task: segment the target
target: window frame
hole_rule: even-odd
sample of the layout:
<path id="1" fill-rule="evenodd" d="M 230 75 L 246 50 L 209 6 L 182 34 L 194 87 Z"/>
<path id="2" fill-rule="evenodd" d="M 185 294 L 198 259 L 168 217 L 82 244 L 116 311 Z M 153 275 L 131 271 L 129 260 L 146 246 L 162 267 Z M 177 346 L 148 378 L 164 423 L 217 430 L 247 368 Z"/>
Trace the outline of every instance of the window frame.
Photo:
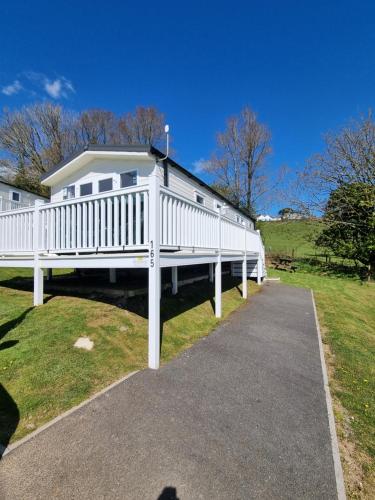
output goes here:
<path id="1" fill-rule="evenodd" d="M 98 182 L 98 194 L 107 192 L 112 191 L 113 191 L 113 187 L 114 183 L 113 177 L 105 177 L 107 178 L 99 179 Z M 110 180 L 111 182 L 111 188 L 109 189 L 101 190 L 100 187 L 100 183 L 104 181 L 108 181 Z"/>
<path id="2" fill-rule="evenodd" d="M 218 202 L 217 200 L 214 200 L 214 207 L 215 211 L 219 212 L 221 208 L 222 209 L 223 208 L 223 204 Z"/>
<path id="3" fill-rule="evenodd" d="M 68 185 L 63 187 L 63 201 L 76 198 L 76 188 L 75 184 L 71 184 L 73 185 Z M 65 195 L 69 193 L 69 189 L 73 189 L 73 196 L 71 196 Z"/>
<path id="4" fill-rule="evenodd" d="M 202 192 L 195 190 L 194 192 L 194 196 L 195 200 L 194 201 L 198 204 L 202 206 L 206 206 L 206 197 Z M 201 204 L 198 200 L 198 197 L 202 198 L 202 202 Z"/>
<path id="5" fill-rule="evenodd" d="M 132 170 L 125 171 L 120 173 L 120 188 L 123 189 L 134 187 L 139 185 L 139 178 L 138 169 L 130 169 Z M 130 173 L 135 173 L 136 183 L 129 186 L 122 186 L 122 175 L 125 174 L 132 174 Z"/>
<path id="6" fill-rule="evenodd" d="M 15 190 L 11 190 L 10 193 L 10 199 L 12 202 L 19 203 L 21 202 L 21 192 Z M 13 194 L 18 195 L 18 200 L 13 199 L 13 195 L 15 195 Z"/>
<path id="7" fill-rule="evenodd" d="M 91 181 L 87 182 L 86 182 L 79 185 L 79 193 L 80 197 L 89 196 L 93 194 L 93 182 Z M 89 186 L 87 185 L 91 185 L 91 193 L 86 194 L 82 194 L 81 191 L 83 186 Z"/>

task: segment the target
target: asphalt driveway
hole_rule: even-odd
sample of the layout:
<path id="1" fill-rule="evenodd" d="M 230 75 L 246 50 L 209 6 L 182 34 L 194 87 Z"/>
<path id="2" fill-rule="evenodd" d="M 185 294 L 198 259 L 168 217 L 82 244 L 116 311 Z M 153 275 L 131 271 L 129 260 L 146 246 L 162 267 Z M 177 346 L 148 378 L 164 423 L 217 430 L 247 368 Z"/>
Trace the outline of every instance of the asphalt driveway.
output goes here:
<path id="1" fill-rule="evenodd" d="M 55 424 L 4 456 L 0 464 L 0 498 L 5 499 L 127 499 L 132 500 L 181 499 L 337 499 L 332 452 L 318 341 L 310 291 L 276 284 L 268 285 L 212 334 L 199 342 L 181 356 L 157 371 L 144 370 Z"/>

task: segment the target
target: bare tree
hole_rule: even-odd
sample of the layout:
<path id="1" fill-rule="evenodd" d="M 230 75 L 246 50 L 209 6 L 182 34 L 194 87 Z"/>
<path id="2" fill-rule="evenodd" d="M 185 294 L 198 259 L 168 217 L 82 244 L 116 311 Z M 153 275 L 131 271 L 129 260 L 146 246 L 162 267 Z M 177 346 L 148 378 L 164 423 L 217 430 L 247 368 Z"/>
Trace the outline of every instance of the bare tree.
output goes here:
<path id="1" fill-rule="evenodd" d="M 165 119 L 163 114 L 154 107 L 137 107 L 134 113 L 128 113 L 121 117 L 119 121 L 119 129 L 121 142 L 132 144 L 142 144 L 158 146 L 161 144 L 164 136 L 164 129 Z"/>
<path id="2" fill-rule="evenodd" d="M 83 111 L 78 117 L 75 128 L 77 136 L 76 140 L 78 144 L 86 145 L 87 144 L 116 144 L 120 142 L 118 121 L 115 115 L 110 111 L 99 109 L 89 109 L 91 110 Z"/>
<path id="3" fill-rule="evenodd" d="M 23 182 L 25 187 L 39 188 L 39 180 L 41 175 L 64 158 L 64 151 L 68 142 L 69 132 L 67 127 L 63 110 L 60 106 L 48 103 L 32 105 L 13 112 L 5 110 L 0 126 L 0 145 L 6 154 L 0 163 L 4 167 L 14 172 L 19 183 Z"/>
<path id="4" fill-rule="evenodd" d="M 267 157 L 271 151 L 270 141 L 272 136 L 266 126 L 258 122 L 256 114 L 249 107 L 245 107 L 239 115 L 228 118 L 226 131 L 217 134 L 217 150 L 205 167 L 206 171 L 214 176 L 214 185 L 235 203 L 245 208 L 251 212 L 255 212 L 255 206 L 258 200 L 267 190 L 267 176 L 261 171 Z"/>
<path id="5" fill-rule="evenodd" d="M 42 174 L 71 154 L 88 144 L 113 144 L 130 143 L 158 145 L 163 135 L 164 116 L 157 109 L 138 107 L 134 114 L 130 113 L 120 119 L 112 112 L 100 109 L 91 109 L 78 114 L 65 110 L 60 105 L 44 102 L 13 111 L 5 110 L 0 121 L 0 170 L 3 175 L 13 175 L 13 180 L 21 187 L 30 188 L 42 192 L 46 192 L 40 185 L 40 178 Z"/>
<path id="6" fill-rule="evenodd" d="M 353 120 L 338 133 L 330 133 L 325 136 L 326 147 L 324 152 L 314 156 L 308 161 L 304 171 L 299 174 L 294 200 L 294 205 L 303 211 L 318 214 L 324 213 L 330 194 L 335 190 L 347 184 L 360 183 L 375 186 L 375 124 L 371 111 L 366 115 L 357 120 Z"/>

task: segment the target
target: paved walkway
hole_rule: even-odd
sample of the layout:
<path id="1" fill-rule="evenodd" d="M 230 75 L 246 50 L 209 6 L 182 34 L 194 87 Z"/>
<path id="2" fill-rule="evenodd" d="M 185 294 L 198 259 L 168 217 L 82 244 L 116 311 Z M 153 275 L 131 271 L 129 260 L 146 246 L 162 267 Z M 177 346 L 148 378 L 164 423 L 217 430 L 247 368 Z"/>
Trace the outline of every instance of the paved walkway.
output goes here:
<path id="1" fill-rule="evenodd" d="M 132 500 L 201 499 L 336 499 L 335 478 L 322 374 L 312 301 L 309 291 L 276 284 L 266 284 L 261 292 L 210 336 L 158 371 L 144 370 L 36 436 L 4 457 L 0 464 L 0 498 L 5 499 L 128 499 Z"/>

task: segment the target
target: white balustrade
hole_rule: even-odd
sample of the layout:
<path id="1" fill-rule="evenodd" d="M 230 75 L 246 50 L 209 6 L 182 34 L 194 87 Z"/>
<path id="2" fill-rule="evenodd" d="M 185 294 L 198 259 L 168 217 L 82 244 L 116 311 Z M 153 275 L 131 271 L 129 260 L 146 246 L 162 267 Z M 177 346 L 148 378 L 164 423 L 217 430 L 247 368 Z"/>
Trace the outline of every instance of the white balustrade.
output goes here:
<path id="1" fill-rule="evenodd" d="M 18 209 L 30 207 L 30 204 L 12 200 L 5 198 L 0 196 L 0 212 L 14 210 L 18 210 Z"/>
<path id="2" fill-rule="evenodd" d="M 18 210 L 0 213 L 0 252 L 30 252 L 36 249 L 41 252 L 60 253 L 70 253 L 148 249 L 149 239 L 149 186 L 138 186 L 95 195 L 56 202 Z M 245 243 L 245 229 L 243 225 L 230 219 L 224 212 L 220 217 L 218 212 L 179 195 L 165 187 L 160 187 L 160 247 L 166 249 L 193 249 L 244 252 L 257 252 L 264 258 L 264 251 L 260 235 L 248 227 L 246 231 L 246 247 Z M 39 234 L 35 236 L 33 219 L 35 211 L 38 222 Z"/>
<path id="3" fill-rule="evenodd" d="M 5 251 L 10 253 L 15 252 L 19 252 L 32 251 L 33 247 L 33 223 L 34 207 L 30 208 L 20 209 L 16 211 L 0 212 L 0 251 Z"/>
<path id="4" fill-rule="evenodd" d="M 148 244 L 148 191 L 143 187 L 107 192 L 98 195 L 46 204 L 40 207 L 42 233 L 39 245 L 39 250 L 54 252 L 63 250 L 68 252 L 113 250 L 142 248 Z"/>
<path id="5" fill-rule="evenodd" d="M 161 222 L 160 231 L 160 240 L 161 246 L 168 247 L 188 247 L 210 249 L 217 248 L 218 244 L 217 223 L 218 213 L 190 200 L 185 198 L 164 187 L 160 189 L 160 218 Z"/>
<path id="6" fill-rule="evenodd" d="M 161 222 L 160 235 L 161 247 L 176 247 L 210 249 L 217 249 L 243 252 L 245 248 L 244 226 L 240 223 L 234 221 L 224 215 L 221 218 L 221 246 L 219 243 L 218 220 L 219 216 L 218 212 L 201 205 L 185 198 L 164 187 L 160 188 L 160 218 Z M 254 247 L 258 248 L 258 244 L 259 236 L 256 231 L 247 229 L 247 250 L 251 251 Z"/>

